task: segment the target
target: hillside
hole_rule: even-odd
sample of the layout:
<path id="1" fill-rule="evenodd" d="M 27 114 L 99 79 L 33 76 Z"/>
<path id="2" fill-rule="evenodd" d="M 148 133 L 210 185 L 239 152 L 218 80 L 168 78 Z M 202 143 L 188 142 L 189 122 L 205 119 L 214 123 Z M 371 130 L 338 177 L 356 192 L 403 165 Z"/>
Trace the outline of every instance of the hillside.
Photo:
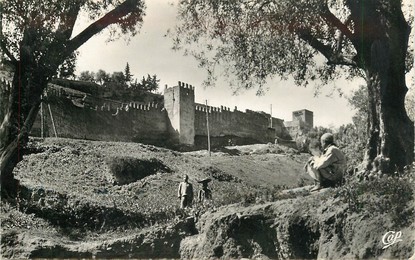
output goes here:
<path id="1" fill-rule="evenodd" d="M 406 257 L 412 252 L 414 241 L 410 234 L 415 230 L 413 221 L 409 216 L 414 213 L 412 193 L 400 183 L 408 180 L 400 180 L 396 182 L 403 189 L 395 192 L 399 197 L 400 213 L 386 208 L 373 207 L 370 214 L 363 210 L 354 210 L 354 204 L 381 205 L 395 203 L 399 200 L 390 194 L 388 198 L 368 196 L 365 192 L 355 193 L 350 189 L 332 189 L 309 196 L 306 187 L 295 194 L 283 190 L 312 183 L 303 171 L 303 165 L 308 158 L 308 154 L 299 154 L 295 150 L 274 144 L 227 147 L 208 155 L 207 151 L 201 151 L 182 153 L 153 146 L 134 143 L 103 142 L 48 138 L 44 140 L 33 139 L 25 150 L 26 154 L 14 171 L 22 186 L 18 203 L 4 202 L 1 210 L 2 256 L 8 258 L 43 258 L 47 257 L 68 258 L 231 258 L 252 257 L 291 258 L 308 258 L 312 257 L 337 258 L 341 256 L 364 258 L 378 256 Z M 207 208 L 196 204 L 192 210 L 181 210 L 176 195 L 177 184 L 181 181 L 183 174 L 187 174 L 196 191 L 200 188 L 196 181 L 208 177 L 213 180 L 209 185 L 213 192 L 213 203 Z M 403 241 L 387 250 L 382 250 L 379 240 L 386 231 L 399 228 L 403 234 Z M 384 182 L 372 184 L 379 188 Z"/>

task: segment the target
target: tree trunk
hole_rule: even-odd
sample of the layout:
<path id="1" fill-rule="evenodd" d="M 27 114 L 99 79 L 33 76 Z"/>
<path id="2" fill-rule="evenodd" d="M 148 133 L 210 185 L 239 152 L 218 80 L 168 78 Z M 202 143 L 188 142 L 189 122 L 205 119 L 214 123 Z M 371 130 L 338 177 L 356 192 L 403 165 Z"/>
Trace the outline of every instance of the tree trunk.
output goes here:
<path id="1" fill-rule="evenodd" d="M 19 182 L 14 178 L 13 169 L 22 158 L 22 154 L 21 149 L 25 147 L 27 143 L 30 130 L 32 127 L 38 113 L 40 105 L 40 101 L 32 106 L 21 129 L 19 129 L 17 135 L 9 135 L 3 134 L 11 131 L 6 129 L 1 129 L 0 133 L 2 134 L 1 138 L 2 142 L 2 147 L 0 148 L 1 158 L 0 162 L 1 182 L 1 194 L 6 197 L 15 198 L 17 194 L 19 186 Z M 7 116 L 3 122 L 2 127 L 13 128 L 17 120 Z M 13 114 L 11 110 L 8 115 Z"/>
<path id="2" fill-rule="evenodd" d="M 364 70 L 367 82 L 369 111 L 368 118 L 368 140 L 365 153 L 364 164 L 365 170 L 381 172 L 392 174 L 397 171 L 402 171 L 404 167 L 411 164 L 414 160 L 414 124 L 409 118 L 405 109 L 405 96 L 408 90 L 406 86 L 405 77 L 406 66 L 405 62 L 408 46 L 409 35 L 411 29 L 404 17 L 402 10 L 401 1 L 366 1 L 360 2 L 348 1 L 355 21 L 354 44 L 357 51 L 357 58 L 360 68 Z"/>
<path id="3" fill-rule="evenodd" d="M 28 139 L 28 135 L 33 125 L 40 107 L 41 94 L 46 84 L 45 77 L 39 73 L 30 73 L 31 69 L 30 66 L 23 68 L 17 65 L 10 92 L 10 96 L 2 96 L 1 100 L 8 99 L 8 105 L 6 109 L 3 113 L 4 117 L 0 129 L 0 151 L 1 195 L 12 198 L 16 197 L 18 189 L 18 181 L 14 179 L 13 169 L 22 158 L 22 149 L 26 146 Z"/>
<path id="4" fill-rule="evenodd" d="M 405 41 L 400 41 L 401 47 L 395 44 L 399 41 L 381 40 L 376 40 L 371 44 L 370 55 L 370 65 L 366 70 L 369 99 L 369 114 L 368 127 L 369 137 L 364 161 L 366 170 L 373 171 L 379 171 L 390 174 L 398 171 L 402 171 L 404 167 L 411 164 L 414 159 L 414 124 L 409 118 L 406 112 L 404 102 L 407 91 L 405 80 L 405 67 L 404 60 L 406 49 Z"/>

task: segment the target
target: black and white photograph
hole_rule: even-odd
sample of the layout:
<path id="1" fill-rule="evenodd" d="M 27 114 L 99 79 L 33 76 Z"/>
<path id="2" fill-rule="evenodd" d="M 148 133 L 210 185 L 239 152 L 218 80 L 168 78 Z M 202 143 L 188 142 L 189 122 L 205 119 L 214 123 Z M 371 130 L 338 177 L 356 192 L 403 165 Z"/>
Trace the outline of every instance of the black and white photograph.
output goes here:
<path id="1" fill-rule="evenodd" d="M 415 22 L 415 3 L 410 0 L 43 0 L 0 0 L 0 194 L 0 259 L 314 259 L 415 259 Z"/>

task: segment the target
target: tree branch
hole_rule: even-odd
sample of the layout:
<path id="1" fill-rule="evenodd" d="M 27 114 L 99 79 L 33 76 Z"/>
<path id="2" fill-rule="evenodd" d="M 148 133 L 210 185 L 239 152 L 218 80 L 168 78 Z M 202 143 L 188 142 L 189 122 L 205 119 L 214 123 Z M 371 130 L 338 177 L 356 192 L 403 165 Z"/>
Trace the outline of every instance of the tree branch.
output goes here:
<path id="1" fill-rule="evenodd" d="M 141 0 L 126 0 L 118 6 L 108 13 L 90 25 L 70 41 L 66 50 L 66 52 L 68 55 L 77 49 L 83 44 L 87 41 L 93 36 L 101 31 L 108 26 L 112 24 L 118 23 L 122 18 L 132 12 L 140 4 Z"/>
<path id="2" fill-rule="evenodd" d="M 63 33 L 64 37 L 68 40 L 71 36 L 74 28 L 75 23 L 81 7 L 79 1 L 77 4 L 71 5 L 69 7 L 67 11 L 61 18 L 60 24 L 58 28 L 58 31 Z"/>
<path id="3" fill-rule="evenodd" d="M 337 40 L 336 49 L 336 54 L 340 54 L 343 46 L 343 41 L 344 35 L 342 31 L 340 31 L 340 34 Z M 351 17 L 349 16 L 345 23 L 346 27 L 347 25 L 351 20 Z"/>
<path id="4" fill-rule="evenodd" d="M 343 65 L 355 67 L 358 67 L 358 64 L 354 61 L 334 52 L 334 50 L 330 46 L 323 43 L 314 37 L 312 35 L 308 30 L 302 29 L 300 30 L 296 30 L 295 32 L 300 38 L 301 39 L 306 42 L 312 47 L 319 52 L 327 59 L 327 63 L 329 64 L 338 65 Z"/>
<path id="5" fill-rule="evenodd" d="M 330 10 L 326 4 L 323 8 L 323 12 L 321 15 L 322 18 L 328 23 L 335 27 L 344 35 L 354 44 L 355 38 L 354 34 L 351 32 L 347 26 L 347 22 L 346 24 L 340 21 Z"/>
<path id="6" fill-rule="evenodd" d="M 350 14 L 345 23 L 344 23 L 337 18 L 330 10 L 326 1 L 322 9 L 323 11 L 321 15 L 322 19 L 339 30 L 340 34 L 337 40 L 337 48 L 336 53 L 333 55 L 340 58 L 341 54 L 342 44 L 344 37 L 347 37 L 350 41 L 358 53 L 359 49 L 359 44 L 360 44 L 356 39 L 356 34 L 349 30 L 348 25 L 352 19 L 352 14 L 351 16 Z M 345 63 L 350 63 L 355 64 L 351 66 L 358 66 L 358 62 L 357 64 L 353 59 L 348 59 L 344 57 L 342 59 L 348 62 Z M 346 64 L 341 64 L 344 65 L 348 65 Z"/>

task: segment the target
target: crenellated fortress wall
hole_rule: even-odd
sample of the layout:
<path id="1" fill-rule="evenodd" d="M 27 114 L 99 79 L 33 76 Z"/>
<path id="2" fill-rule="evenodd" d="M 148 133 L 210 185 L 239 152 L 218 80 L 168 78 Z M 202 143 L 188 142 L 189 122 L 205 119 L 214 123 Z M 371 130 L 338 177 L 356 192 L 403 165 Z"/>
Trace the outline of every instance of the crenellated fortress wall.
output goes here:
<path id="1" fill-rule="evenodd" d="M 209 133 L 213 144 L 222 145 L 229 141 L 237 140 L 238 144 L 257 142 L 262 143 L 273 142 L 277 139 L 283 140 L 290 139 L 296 128 L 301 129 L 305 122 L 312 126 L 313 115 L 311 111 L 303 110 L 293 112 L 293 121 L 285 122 L 281 119 L 273 117 L 269 114 L 250 110 L 240 111 L 236 107 L 232 109 L 224 106 L 216 107 L 208 106 L 195 102 L 195 87 L 179 81 L 177 85 L 172 87 L 166 87 L 163 98 L 159 95 L 156 99 L 163 102 L 122 102 L 114 100 L 99 98 L 83 92 L 53 84 L 49 84 L 37 119 L 30 133 L 35 136 L 55 136 L 69 138 L 95 140 L 137 142 L 165 146 L 183 145 L 190 146 L 205 146 L 207 135 L 207 116 L 209 121 Z M 1 79 L 2 92 L 7 92 L 11 83 Z"/>
<path id="2" fill-rule="evenodd" d="M 55 136 L 55 128 L 57 137 L 59 137 L 94 140 L 138 142 L 149 144 L 154 144 L 161 145 L 168 142 L 169 136 L 165 133 L 169 133 L 169 126 L 166 113 L 161 105 L 153 103 L 144 104 L 137 102 L 124 103 L 116 101 L 101 99 L 96 99 L 88 95 L 84 94 L 78 96 L 78 93 L 68 93 L 64 90 L 59 88 L 48 88 L 41 114 L 44 116 L 44 136 Z M 40 113 L 37 121 L 32 131 L 33 135 L 40 136 Z"/>
<path id="3" fill-rule="evenodd" d="M 228 107 L 223 106 L 219 107 L 212 107 L 201 104 L 196 104 L 195 113 L 195 134 L 199 136 L 207 136 L 207 122 L 206 117 L 208 117 L 209 123 L 209 132 L 211 136 L 236 136 L 246 138 L 254 138 L 261 142 L 273 142 L 277 136 L 283 136 L 283 120 L 273 117 L 272 122 L 272 128 L 271 125 L 271 115 L 263 112 L 257 112 L 250 110 L 246 110 L 245 112 L 239 111 L 236 107 L 232 110 Z"/>

